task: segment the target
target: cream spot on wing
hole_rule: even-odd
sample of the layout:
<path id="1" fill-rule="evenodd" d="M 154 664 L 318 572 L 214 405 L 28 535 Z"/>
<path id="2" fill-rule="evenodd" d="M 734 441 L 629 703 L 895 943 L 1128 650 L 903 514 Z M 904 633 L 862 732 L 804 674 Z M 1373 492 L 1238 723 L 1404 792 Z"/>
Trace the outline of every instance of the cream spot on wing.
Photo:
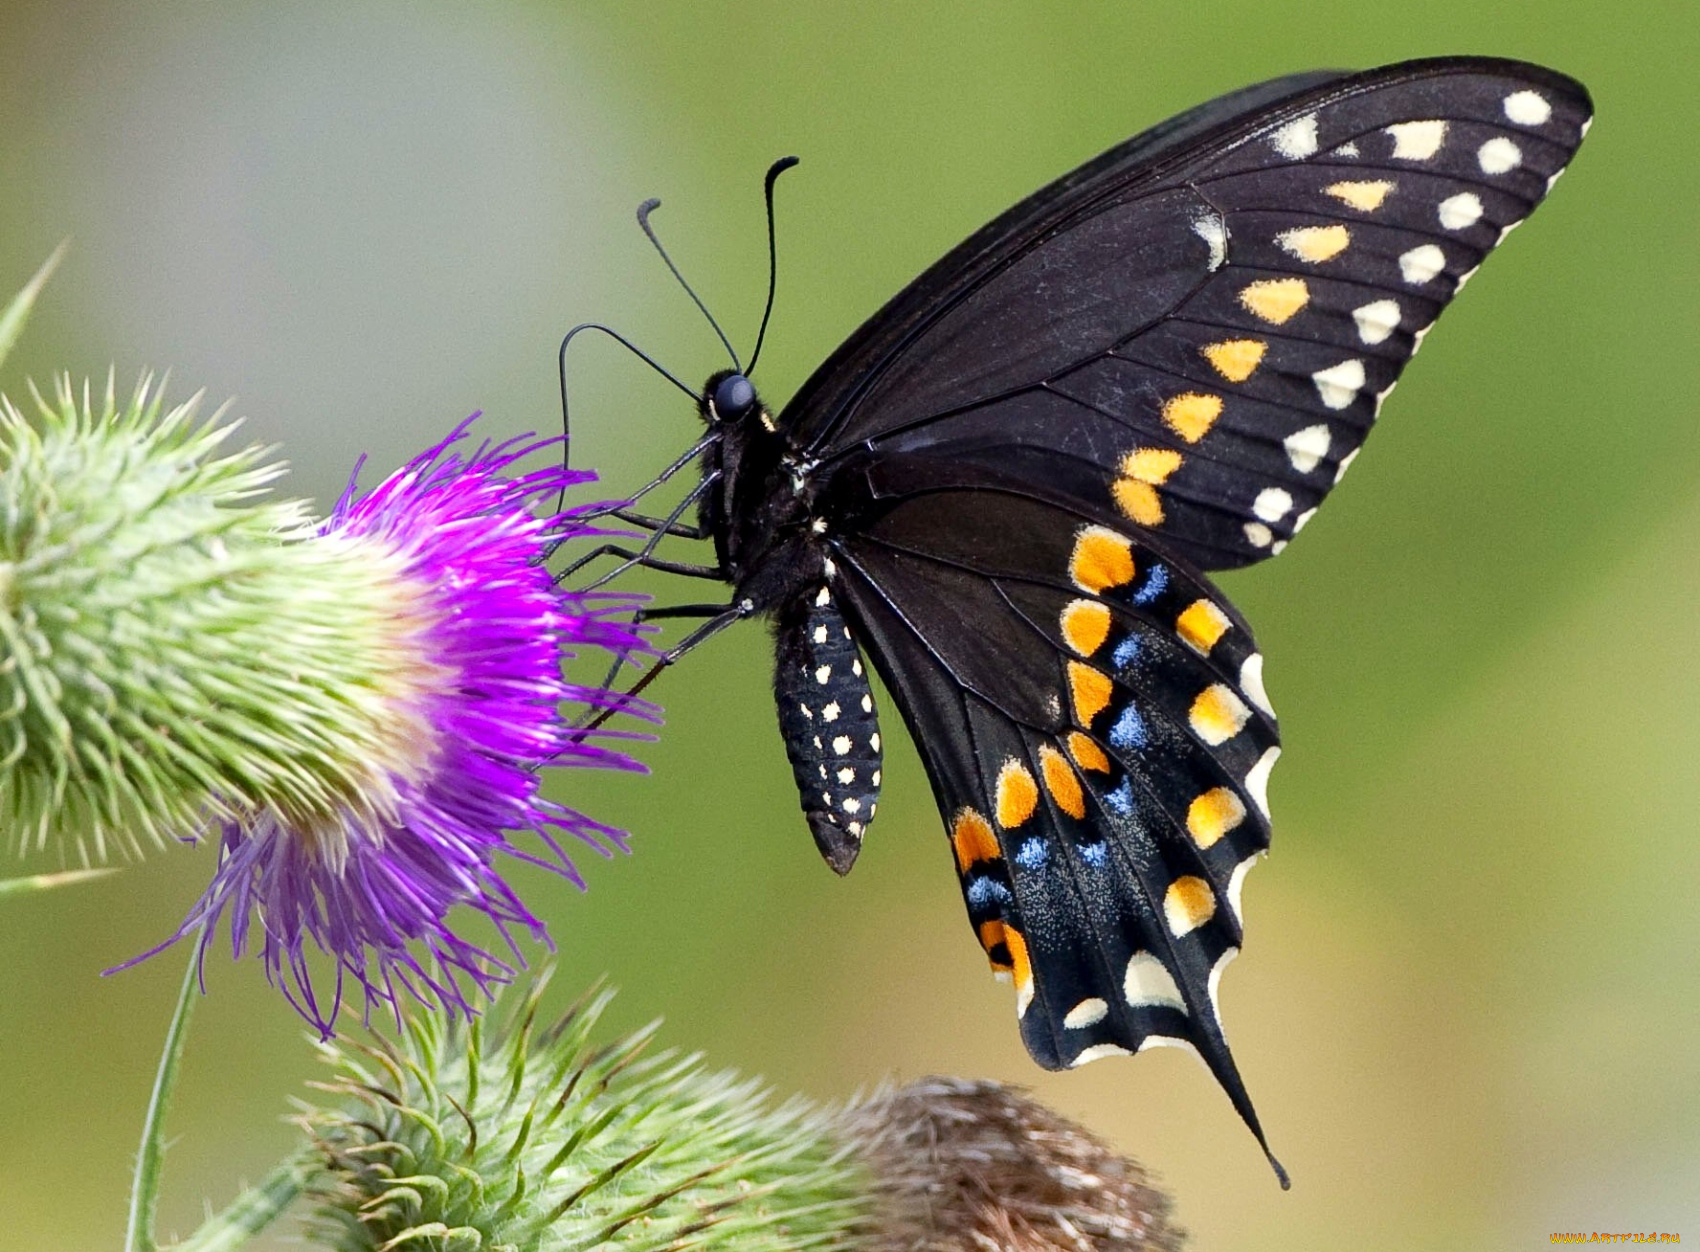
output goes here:
<path id="1" fill-rule="evenodd" d="M 1276 238 L 1277 244 L 1291 256 L 1316 265 L 1329 260 L 1346 250 L 1350 242 L 1350 234 L 1345 226 L 1336 224 L 1323 227 L 1298 227 L 1281 232 Z"/>
<path id="2" fill-rule="evenodd" d="M 1185 1011 L 1185 1002 L 1172 975 L 1159 959 L 1147 952 L 1137 952 L 1129 961 L 1124 977 L 1124 995 L 1130 1007 L 1152 1005 L 1169 1007 Z"/>
<path id="3" fill-rule="evenodd" d="M 1248 522 L 1243 525 L 1243 530 L 1248 542 L 1254 546 L 1261 548 L 1270 546 L 1273 540 L 1273 535 L 1269 527 L 1259 522 Z"/>
<path id="4" fill-rule="evenodd" d="M 1431 158 L 1439 151 L 1447 132 L 1447 122 L 1443 120 L 1424 120 L 1394 124 L 1384 129 L 1394 140 L 1393 158 L 1402 160 L 1425 161 Z"/>
<path id="5" fill-rule="evenodd" d="M 1387 196 L 1396 187 L 1393 182 L 1385 180 L 1345 181 L 1332 184 L 1324 189 L 1325 193 L 1349 206 L 1364 212 L 1371 212 L 1379 208 Z"/>
<path id="6" fill-rule="evenodd" d="M 1502 136 L 1490 139 L 1483 144 L 1478 151 L 1478 162 L 1483 172 L 1492 175 L 1503 174 L 1519 166 L 1523 160 L 1521 149 L 1511 140 Z"/>
<path id="7" fill-rule="evenodd" d="M 1304 474 L 1312 472 L 1326 455 L 1332 441 L 1327 424 L 1316 424 L 1295 432 L 1283 439 L 1283 446 L 1290 462 L 1297 471 Z"/>
<path id="8" fill-rule="evenodd" d="M 1241 305 L 1261 319 L 1275 325 L 1283 325 L 1306 306 L 1310 297 L 1307 283 L 1298 277 L 1274 280 L 1261 280 L 1250 284 L 1241 291 L 1238 298 Z"/>
<path id="9" fill-rule="evenodd" d="M 1064 1017 L 1064 1026 L 1071 1029 L 1080 1029 L 1102 1022 L 1108 1014 L 1108 1003 L 1100 998 L 1088 998 L 1075 1005 Z"/>
<path id="10" fill-rule="evenodd" d="M 1070 1068 L 1076 1068 L 1097 1060 L 1111 1057 L 1132 1055 L 1127 1049 L 1115 1044 L 1103 1043 L 1090 1046 L 1082 1050 L 1070 1063 Z"/>
<path id="11" fill-rule="evenodd" d="M 1245 779 L 1245 789 L 1266 819 L 1270 816 L 1267 791 L 1271 771 L 1280 755 L 1280 747 L 1270 747 L 1248 773 Z"/>
<path id="12" fill-rule="evenodd" d="M 1272 523 L 1278 521 L 1290 511 L 1293 505 L 1293 499 L 1290 493 L 1280 487 L 1268 487 L 1259 492 L 1253 503 L 1252 509 L 1255 516 L 1265 522 Z"/>
<path id="13" fill-rule="evenodd" d="M 1312 377 L 1322 403 L 1330 409 L 1340 410 L 1349 407 L 1356 398 L 1366 379 L 1364 365 L 1361 360 L 1348 359 L 1326 369 L 1314 372 Z"/>
<path id="14" fill-rule="evenodd" d="M 1204 241 L 1209 251 L 1207 267 L 1210 272 L 1214 272 L 1222 266 L 1226 258 L 1228 238 L 1225 221 L 1217 214 L 1203 214 L 1194 220 L 1193 229 L 1196 235 Z"/>
<path id="15" fill-rule="evenodd" d="M 1197 1048 L 1190 1040 L 1157 1034 L 1145 1037 L 1138 1046 L 1137 1051 L 1141 1052 L 1158 1047 L 1171 1047 L 1188 1052 L 1208 1068 Z"/>
<path id="16" fill-rule="evenodd" d="M 1266 854 L 1260 850 L 1237 864 L 1231 873 L 1227 893 L 1229 906 L 1235 918 L 1243 922 L 1243 915 L 1241 905 L 1241 894 L 1245 878 L 1251 868 Z"/>
<path id="17" fill-rule="evenodd" d="M 1403 253 L 1398 260 L 1402 276 L 1407 283 L 1420 286 L 1430 281 L 1445 268 L 1445 255 L 1439 247 L 1433 244 L 1424 244 Z"/>
<path id="18" fill-rule="evenodd" d="M 1527 126 L 1537 126 L 1545 124 L 1551 117 L 1551 106 L 1545 98 L 1533 90 L 1521 90 L 1508 95 L 1503 103 L 1505 113 L 1508 119 L 1517 124 Z"/>
<path id="19" fill-rule="evenodd" d="M 1353 316 L 1361 341 L 1368 345 L 1377 345 L 1387 340 L 1398 326 L 1401 315 L 1400 305 L 1393 299 L 1383 299 L 1368 303 L 1353 310 Z"/>
<path id="20" fill-rule="evenodd" d="M 1302 530 L 1315 515 L 1318 510 L 1314 507 L 1299 514 L 1294 520 L 1292 524 L 1292 529 L 1295 534 Z"/>
<path id="21" fill-rule="evenodd" d="M 1260 710 L 1271 717 L 1275 716 L 1264 685 L 1263 676 L 1264 659 L 1260 653 L 1252 653 L 1242 664 L 1239 679 L 1241 689 L 1249 700 Z"/>
<path id="22" fill-rule="evenodd" d="M 1472 192 L 1462 192 L 1446 198 L 1438 205 L 1438 217 L 1441 224 L 1446 230 L 1461 230 L 1473 225 L 1480 219 L 1484 208 L 1479 197 Z"/>
<path id="23" fill-rule="evenodd" d="M 1239 953 L 1239 948 L 1230 947 L 1225 949 L 1212 968 L 1208 977 L 1207 988 L 1213 1014 L 1220 1023 L 1221 1017 L 1219 1002 L 1219 987 L 1222 975 L 1226 968 Z"/>
<path id="24" fill-rule="evenodd" d="M 1299 160 L 1313 155 L 1318 149 L 1317 118 L 1314 113 L 1296 119 L 1284 125 L 1270 136 L 1270 141 L 1279 154 L 1291 160 Z"/>

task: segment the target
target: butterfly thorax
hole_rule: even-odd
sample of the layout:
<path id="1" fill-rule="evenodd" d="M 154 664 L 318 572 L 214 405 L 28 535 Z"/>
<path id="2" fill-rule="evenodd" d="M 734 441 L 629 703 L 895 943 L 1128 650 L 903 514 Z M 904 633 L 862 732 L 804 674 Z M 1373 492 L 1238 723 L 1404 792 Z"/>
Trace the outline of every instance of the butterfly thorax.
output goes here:
<path id="1" fill-rule="evenodd" d="M 700 501 L 698 521 L 714 542 L 717 557 L 740 599 L 748 599 L 759 612 L 774 611 L 820 582 L 828 556 L 823 536 L 813 524 L 814 488 L 807 475 L 801 472 L 788 438 L 743 376 L 727 371 L 710 377 L 698 405 L 705 421 L 721 436 L 704 451 L 702 466 L 705 478 L 719 475 Z"/>

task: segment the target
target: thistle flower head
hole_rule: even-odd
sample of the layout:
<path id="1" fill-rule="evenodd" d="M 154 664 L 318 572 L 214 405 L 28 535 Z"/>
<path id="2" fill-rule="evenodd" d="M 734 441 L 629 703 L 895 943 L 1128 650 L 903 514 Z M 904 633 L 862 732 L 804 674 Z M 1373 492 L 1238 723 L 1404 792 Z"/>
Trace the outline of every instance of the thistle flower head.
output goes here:
<path id="1" fill-rule="evenodd" d="M 609 996 L 592 993 L 551 1028 L 535 1025 L 540 984 L 501 1028 L 488 1032 L 479 1021 L 412 1020 L 404 1038 L 369 1049 L 343 1042 L 323 1048 L 338 1073 L 324 1102 L 305 1108 L 301 1119 L 326 1162 L 318 1183 L 317 1241 L 342 1252 L 399 1252 L 460 1246 L 530 1252 L 681 1252 L 755 1252 L 823 1248 L 857 1252 L 1177 1252 L 1182 1237 L 1168 1217 L 1169 1203 L 1138 1166 L 1020 1092 L 996 1083 L 933 1078 L 840 1108 L 776 1101 L 756 1082 L 706 1071 L 696 1057 L 646 1053 L 654 1028 L 598 1046 L 592 1029 Z"/>
<path id="2" fill-rule="evenodd" d="M 535 993 L 502 1029 L 487 1032 L 479 1021 L 410 1020 L 406 1039 L 371 1049 L 326 1045 L 339 1075 L 325 1088 L 342 1103 L 308 1110 L 302 1120 L 326 1157 L 316 1242 L 346 1252 L 462 1246 L 548 1252 L 596 1248 L 645 1252 L 689 1248 L 710 1252 L 779 1252 L 844 1246 L 870 1209 L 865 1173 L 831 1132 L 827 1115 L 798 1101 L 777 1105 L 758 1082 L 706 1071 L 697 1057 L 648 1050 L 654 1028 L 597 1047 L 590 1033 L 609 996 L 592 995 L 550 1028 L 537 1027 Z"/>
<path id="3" fill-rule="evenodd" d="M 630 766 L 607 742 L 572 732 L 562 708 L 603 698 L 564 681 L 561 661 L 580 646 L 639 647 L 615 599 L 589 599 L 555 587 L 542 556 L 586 528 L 582 510 L 538 511 L 540 502 L 590 477 L 558 468 L 522 472 L 520 463 L 542 440 L 463 450 L 469 421 L 366 495 L 352 485 L 324 524 L 311 524 L 301 506 L 261 498 L 278 469 L 258 448 L 218 455 L 230 427 L 194 421 L 194 402 L 167 411 L 148 380 L 120 407 L 109 385 L 101 402 L 63 382 L 32 425 L 8 404 L 0 415 L 0 821 L 34 849 L 57 843 L 87 862 L 170 840 L 216 835 L 220 861 L 210 888 L 171 941 L 199 930 L 202 953 L 222 919 L 238 956 L 253 943 L 269 975 L 321 1032 L 329 1033 L 347 981 L 392 1006 L 406 993 L 463 1012 L 513 967 L 452 929 L 450 913 L 461 904 L 488 916 L 517 956 L 516 932 L 544 929 L 501 877 L 497 854 L 545 863 L 582 887 L 564 841 L 608 855 L 625 846 L 619 833 L 540 796 L 538 770 L 545 765 Z M 332 985 L 317 988 L 306 953 L 315 946 L 333 958 Z M 529 830 L 543 852 L 525 853 L 508 836 Z"/>

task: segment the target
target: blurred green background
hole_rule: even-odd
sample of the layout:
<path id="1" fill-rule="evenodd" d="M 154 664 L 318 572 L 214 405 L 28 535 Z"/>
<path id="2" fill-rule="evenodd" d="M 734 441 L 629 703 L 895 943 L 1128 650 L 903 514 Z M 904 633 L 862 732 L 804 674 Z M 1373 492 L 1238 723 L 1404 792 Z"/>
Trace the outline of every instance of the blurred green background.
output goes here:
<path id="1" fill-rule="evenodd" d="M 895 725 L 881 817 L 856 873 L 841 883 L 822 867 L 801 822 L 767 691 L 767 640 L 755 626 L 722 637 L 659 685 L 670 718 L 649 778 L 561 777 L 558 793 L 634 831 L 634 857 L 589 865 L 586 897 L 541 874 L 518 875 L 560 943 L 563 991 L 606 971 L 621 988 L 620 1023 L 667 1015 L 667 1038 L 823 1099 L 934 1071 L 1024 1082 L 1159 1172 L 1200 1249 L 1516 1249 L 1565 1230 L 1675 1231 L 1700 1240 L 1699 714 L 1700 502 L 1697 17 L 1691 3 L 1321 2 L 797 4 L 150 4 L 71 0 L 0 8 L 0 287 L 9 294 L 65 235 L 74 246 L 4 378 L 172 366 L 174 393 L 234 394 L 250 435 L 284 446 L 291 491 L 329 503 L 363 450 L 381 473 L 479 407 L 490 435 L 555 426 L 554 345 L 578 319 L 612 322 L 693 381 L 723 363 L 711 336 L 630 222 L 640 198 L 665 197 L 656 221 L 686 271 L 742 344 L 752 338 L 765 279 L 759 175 L 778 154 L 805 158 L 781 188 L 781 300 L 758 382 L 777 403 L 856 322 L 948 246 L 1020 196 L 1143 126 L 1231 87 L 1294 70 L 1465 51 L 1527 57 L 1578 75 L 1596 94 L 1599 120 L 1572 173 L 1433 335 L 1348 483 L 1288 556 L 1223 582 L 1258 628 L 1288 751 L 1273 779 L 1277 846 L 1248 888 L 1249 946 L 1223 992 L 1229 1034 L 1274 1146 L 1296 1179 L 1284 1196 L 1213 1081 L 1172 1049 L 1054 1077 L 1033 1069 L 969 931 L 923 776 Z M 95 885 L 0 905 L 0 1245 L 11 1252 L 118 1246 L 128 1169 L 182 953 L 107 980 L 98 972 L 168 935 L 209 877 L 212 851 L 177 850 Z M 184 1232 L 291 1141 L 279 1118 L 313 1068 L 298 1022 L 250 964 L 218 956 L 197 1019 L 172 1132 L 164 1227 Z M 576 360 L 575 457 L 628 488 L 694 436 L 690 407 L 622 353 L 594 345 Z"/>

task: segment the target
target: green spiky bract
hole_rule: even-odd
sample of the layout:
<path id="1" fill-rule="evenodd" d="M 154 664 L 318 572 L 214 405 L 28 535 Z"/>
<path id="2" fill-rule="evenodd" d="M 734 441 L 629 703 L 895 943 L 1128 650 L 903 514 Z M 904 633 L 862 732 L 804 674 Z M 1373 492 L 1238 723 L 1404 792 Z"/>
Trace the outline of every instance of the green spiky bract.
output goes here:
<path id="1" fill-rule="evenodd" d="M 315 1236 L 340 1252 L 447 1248 L 553 1252 L 597 1248 L 642 1252 L 775 1252 L 848 1246 L 866 1219 L 869 1180 L 836 1137 L 826 1114 L 799 1101 L 776 1105 L 760 1082 L 705 1071 L 698 1057 L 666 1052 L 646 1056 L 654 1026 L 604 1046 L 593 1045 L 590 1033 L 610 994 L 592 994 L 547 1030 L 535 1022 L 540 988 L 499 1028 L 420 1014 L 410 1020 L 404 1040 L 372 1047 L 323 1045 L 339 1074 L 323 1089 L 348 1098 L 344 1108 L 309 1110 L 303 1120 L 330 1162 Z"/>
<path id="2" fill-rule="evenodd" d="M 85 864 L 193 835 L 211 823 L 269 812 L 307 820 L 357 801 L 369 772 L 387 747 L 382 694 L 398 661 L 383 650 L 395 592 L 352 552 L 333 544 L 279 542 L 305 533 L 305 509 L 264 494 L 282 469 L 263 448 L 221 449 L 233 426 L 196 418 L 197 398 L 169 409 L 148 378 L 122 403 L 109 380 L 102 394 L 62 377 L 50 402 L 33 393 L 39 414 L 32 422 L 0 396 L 0 830 L 22 850 L 56 845 Z"/>

